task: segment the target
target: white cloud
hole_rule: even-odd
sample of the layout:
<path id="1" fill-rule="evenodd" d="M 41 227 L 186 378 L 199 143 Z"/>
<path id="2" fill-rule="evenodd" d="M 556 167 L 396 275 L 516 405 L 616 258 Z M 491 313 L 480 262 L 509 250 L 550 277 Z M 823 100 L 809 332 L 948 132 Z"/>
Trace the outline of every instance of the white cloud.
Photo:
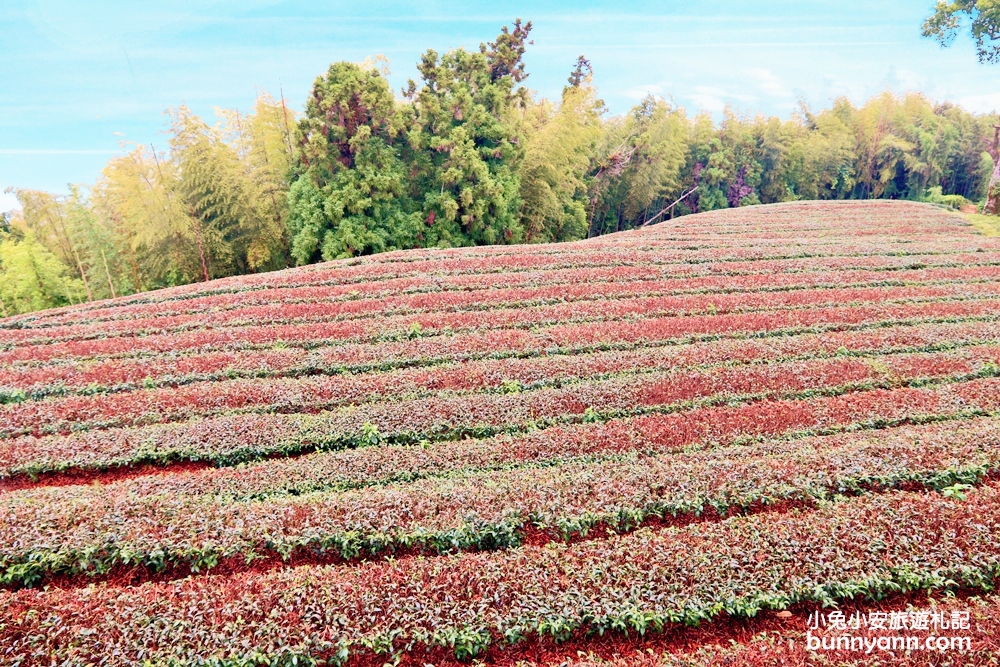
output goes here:
<path id="1" fill-rule="evenodd" d="M 893 73 L 895 81 L 891 82 L 902 92 L 919 91 L 927 89 L 927 77 L 919 73 L 909 69 L 903 68 L 896 68 Z"/>
<path id="2" fill-rule="evenodd" d="M 626 95 L 630 98 L 639 100 L 644 98 L 648 95 L 661 96 L 663 95 L 664 87 L 658 84 L 645 84 L 631 88 L 626 91 Z"/>
<path id="3" fill-rule="evenodd" d="M 970 111 L 981 113 L 991 113 L 1000 110 L 1000 93 L 989 93 L 985 94 L 964 96 L 957 99 L 958 104 Z"/>
<path id="4" fill-rule="evenodd" d="M 722 98 L 723 92 L 716 89 L 704 86 L 698 86 L 695 92 L 686 97 L 692 100 L 696 109 L 700 111 L 707 111 L 710 113 L 718 113 L 724 110 L 725 104 Z"/>
<path id="5" fill-rule="evenodd" d="M 775 98 L 781 98 L 785 100 L 794 98 L 793 94 L 786 86 L 782 80 L 769 69 L 757 68 L 751 68 L 749 72 L 750 77 L 755 80 L 757 88 Z"/>
<path id="6" fill-rule="evenodd" d="M 0 212 L 7 212 L 16 209 L 20 209 L 20 205 L 13 193 L 6 193 L 0 190 Z"/>
<path id="7" fill-rule="evenodd" d="M 708 86 L 696 86 L 695 92 L 686 96 L 693 102 L 695 110 L 718 114 L 724 110 L 727 103 L 738 102 L 750 103 L 757 99 L 753 96 L 735 93 L 720 88 Z"/>

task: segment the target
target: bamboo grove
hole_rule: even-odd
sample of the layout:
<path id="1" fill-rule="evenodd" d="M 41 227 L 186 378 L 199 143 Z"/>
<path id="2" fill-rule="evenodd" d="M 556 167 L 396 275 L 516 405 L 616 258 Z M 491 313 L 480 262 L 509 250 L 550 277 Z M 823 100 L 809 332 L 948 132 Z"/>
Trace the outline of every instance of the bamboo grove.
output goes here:
<path id="1" fill-rule="evenodd" d="M 697 212 L 756 204 L 811 199 L 907 198 L 956 206 L 984 200 L 993 166 L 995 115 L 976 115 L 949 103 L 936 104 L 920 95 L 883 93 L 859 107 L 842 98 L 817 113 L 803 106 L 787 119 L 726 111 L 720 123 L 705 113 L 694 115 L 665 99 L 648 97 L 624 115 L 610 115 L 592 82 L 590 62 L 580 56 L 558 101 L 541 98 L 526 87 L 525 53 L 532 24 L 517 21 L 477 51 L 425 52 L 417 66 L 420 78 L 396 93 L 388 82 L 386 61 L 380 57 L 360 63 L 336 62 L 314 83 L 303 112 L 293 111 L 284 100 L 260 94 L 251 113 L 219 109 L 213 126 L 184 106 L 169 110 L 170 145 L 163 151 L 140 145 L 110 160 L 93 187 L 72 186 L 66 196 L 22 189 L 15 191 L 23 209 L 0 219 L 0 316 L 217 278 L 405 248 L 568 241 L 610 233 Z"/>

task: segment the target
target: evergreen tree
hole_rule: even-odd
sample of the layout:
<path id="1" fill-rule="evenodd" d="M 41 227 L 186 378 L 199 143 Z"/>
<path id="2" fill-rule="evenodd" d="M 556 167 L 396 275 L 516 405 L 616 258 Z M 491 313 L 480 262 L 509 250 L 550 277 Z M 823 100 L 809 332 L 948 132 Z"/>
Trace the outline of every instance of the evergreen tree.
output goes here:
<path id="1" fill-rule="evenodd" d="M 382 72 L 373 63 L 359 64 L 340 62 L 331 66 L 326 75 L 317 79 L 306 107 L 306 112 L 298 127 L 299 143 L 293 183 L 288 194 L 292 258 L 300 264 L 418 245 L 421 222 L 407 193 L 405 168 L 399 156 L 396 141 L 401 132 L 394 96 Z"/>
<path id="2" fill-rule="evenodd" d="M 20 189 L 23 215 L 0 219 L 11 267 L 31 259 L 37 270 L 20 282 L 5 282 L 11 310 L 106 297 L 218 277 L 403 248 L 501 243 L 564 241 L 623 230 L 699 211 L 800 199 L 905 198 L 956 206 L 985 199 L 987 213 L 1000 207 L 1000 123 L 995 115 L 976 115 L 950 104 L 933 104 L 921 95 L 881 94 L 858 106 L 843 98 L 815 114 L 804 105 L 787 119 L 737 114 L 728 108 L 718 124 L 707 114 L 690 115 L 664 100 L 648 97 L 624 115 L 608 117 L 594 87 L 590 62 L 580 55 L 558 100 L 538 99 L 523 84 L 528 75 L 524 60 L 532 26 L 517 20 L 476 51 L 424 52 L 418 65 L 419 83 L 410 80 L 400 100 L 392 94 L 381 57 L 358 64 L 336 62 L 316 82 L 300 118 L 281 101 L 259 94 L 251 114 L 216 109 L 219 122 L 211 126 L 183 106 L 172 112 L 170 151 L 160 154 L 141 146 L 109 162 L 91 193 L 73 185 L 66 197 Z M 991 6 L 980 1 L 941 4 L 928 30 L 939 37 L 960 25 L 960 16 L 972 20 L 985 48 L 992 43 Z"/>
<path id="3" fill-rule="evenodd" d="M 519 113 L 526 103 L 526 91 L 515 87 L 527 77 L 522 59 L 532 23 L 521 24 L 518 18 L 512 31 L 505 26 L 496 42 L 481 45 L 478 54 L 459 49 L 440 56 L 433 49 L 424 53 L 418 66 L 423 84 L 419 89 L 411 80 L 407 94 L 413 98 L 412 107 L 403 111 L 408 127 L 404 156 L 412 172 L 411 193 L 419 203 L 426 228 L 422 235 L 424 245 L 453 245 L 509 243 L 521 241 L 525 233 L 520 217 L 520 164 L 523 141 L 518 131 Z"/>

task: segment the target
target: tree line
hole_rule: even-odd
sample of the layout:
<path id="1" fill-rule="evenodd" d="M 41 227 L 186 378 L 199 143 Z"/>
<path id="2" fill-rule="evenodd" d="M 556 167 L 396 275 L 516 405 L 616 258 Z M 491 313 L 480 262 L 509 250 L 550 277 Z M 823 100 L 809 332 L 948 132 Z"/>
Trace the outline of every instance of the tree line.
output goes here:
<path id="1" fill-rule="evenodd" d="M 845 98 L 816 113 L 803 105 L 787 119 L 726 111 L 720 122 L 651 95 L 623 115 L 610 115 L 592 83 L 591 64 L 581 55 L 557 101 L 539 97 L 524 85 L 531 23 L 518 20 L 476 51 L 424 52 L 417 66 L 419 77 L 397 93 L 389 86 L 385 59 L 335 63 L 314 83 L 302 113 L 293 112 L 283 100 L 261 94 L 250 113 L 219 109 L 213 126 L 183 106 L 170 111 L 170 145 L 162 152 L 142 145 L 111 159 L 92 188 L 73 186 L 65 197 L 23 188 L 15 191 L 23 210 L 0 220 L 0 314 L 6 315 L 216 278 L 404 248 L 569 241 L 624 230 L 701 211 L 801 199 L 908 198 L 956 206 L 985 199 L 993 165 L 996 116 L 976 114 L 914 94 L 882 94 L 857 107 Z"/>

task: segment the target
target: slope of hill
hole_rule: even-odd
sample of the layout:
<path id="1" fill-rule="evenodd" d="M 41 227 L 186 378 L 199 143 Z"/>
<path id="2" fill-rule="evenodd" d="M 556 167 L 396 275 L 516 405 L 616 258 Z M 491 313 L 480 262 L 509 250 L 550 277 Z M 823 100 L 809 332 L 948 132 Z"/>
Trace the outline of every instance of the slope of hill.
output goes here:
<path id="1" fill-rule="evenodd" d="M 990 588 L 1000 566 L 1000 241 L 980 235 L 959 216 L 925 205 L 897 202 L 788 203 L 702 214 L 640 230 L 569 244 L 402 252 L 209 283 L 4 319 L 0 339 L 0 664 L 437 664 L 454 660 L 656 662 L 646 648 L 684 654 L 683 664 L 743 664 L 760 653 L 761 631 L 800 641 L 808 611 L 847 602 L 861 609 L 914 601 L 906 592 L 953 590 L 965 595 Z M 996 654 L 997 597 L 970 605 L 985 635 L 973 638 L 974 659 Z M 779 650 L 788 664 L 809 658 L 795 641 Z M 715 654 L 702 647 L 730 638 L 739 643 Z"/>

